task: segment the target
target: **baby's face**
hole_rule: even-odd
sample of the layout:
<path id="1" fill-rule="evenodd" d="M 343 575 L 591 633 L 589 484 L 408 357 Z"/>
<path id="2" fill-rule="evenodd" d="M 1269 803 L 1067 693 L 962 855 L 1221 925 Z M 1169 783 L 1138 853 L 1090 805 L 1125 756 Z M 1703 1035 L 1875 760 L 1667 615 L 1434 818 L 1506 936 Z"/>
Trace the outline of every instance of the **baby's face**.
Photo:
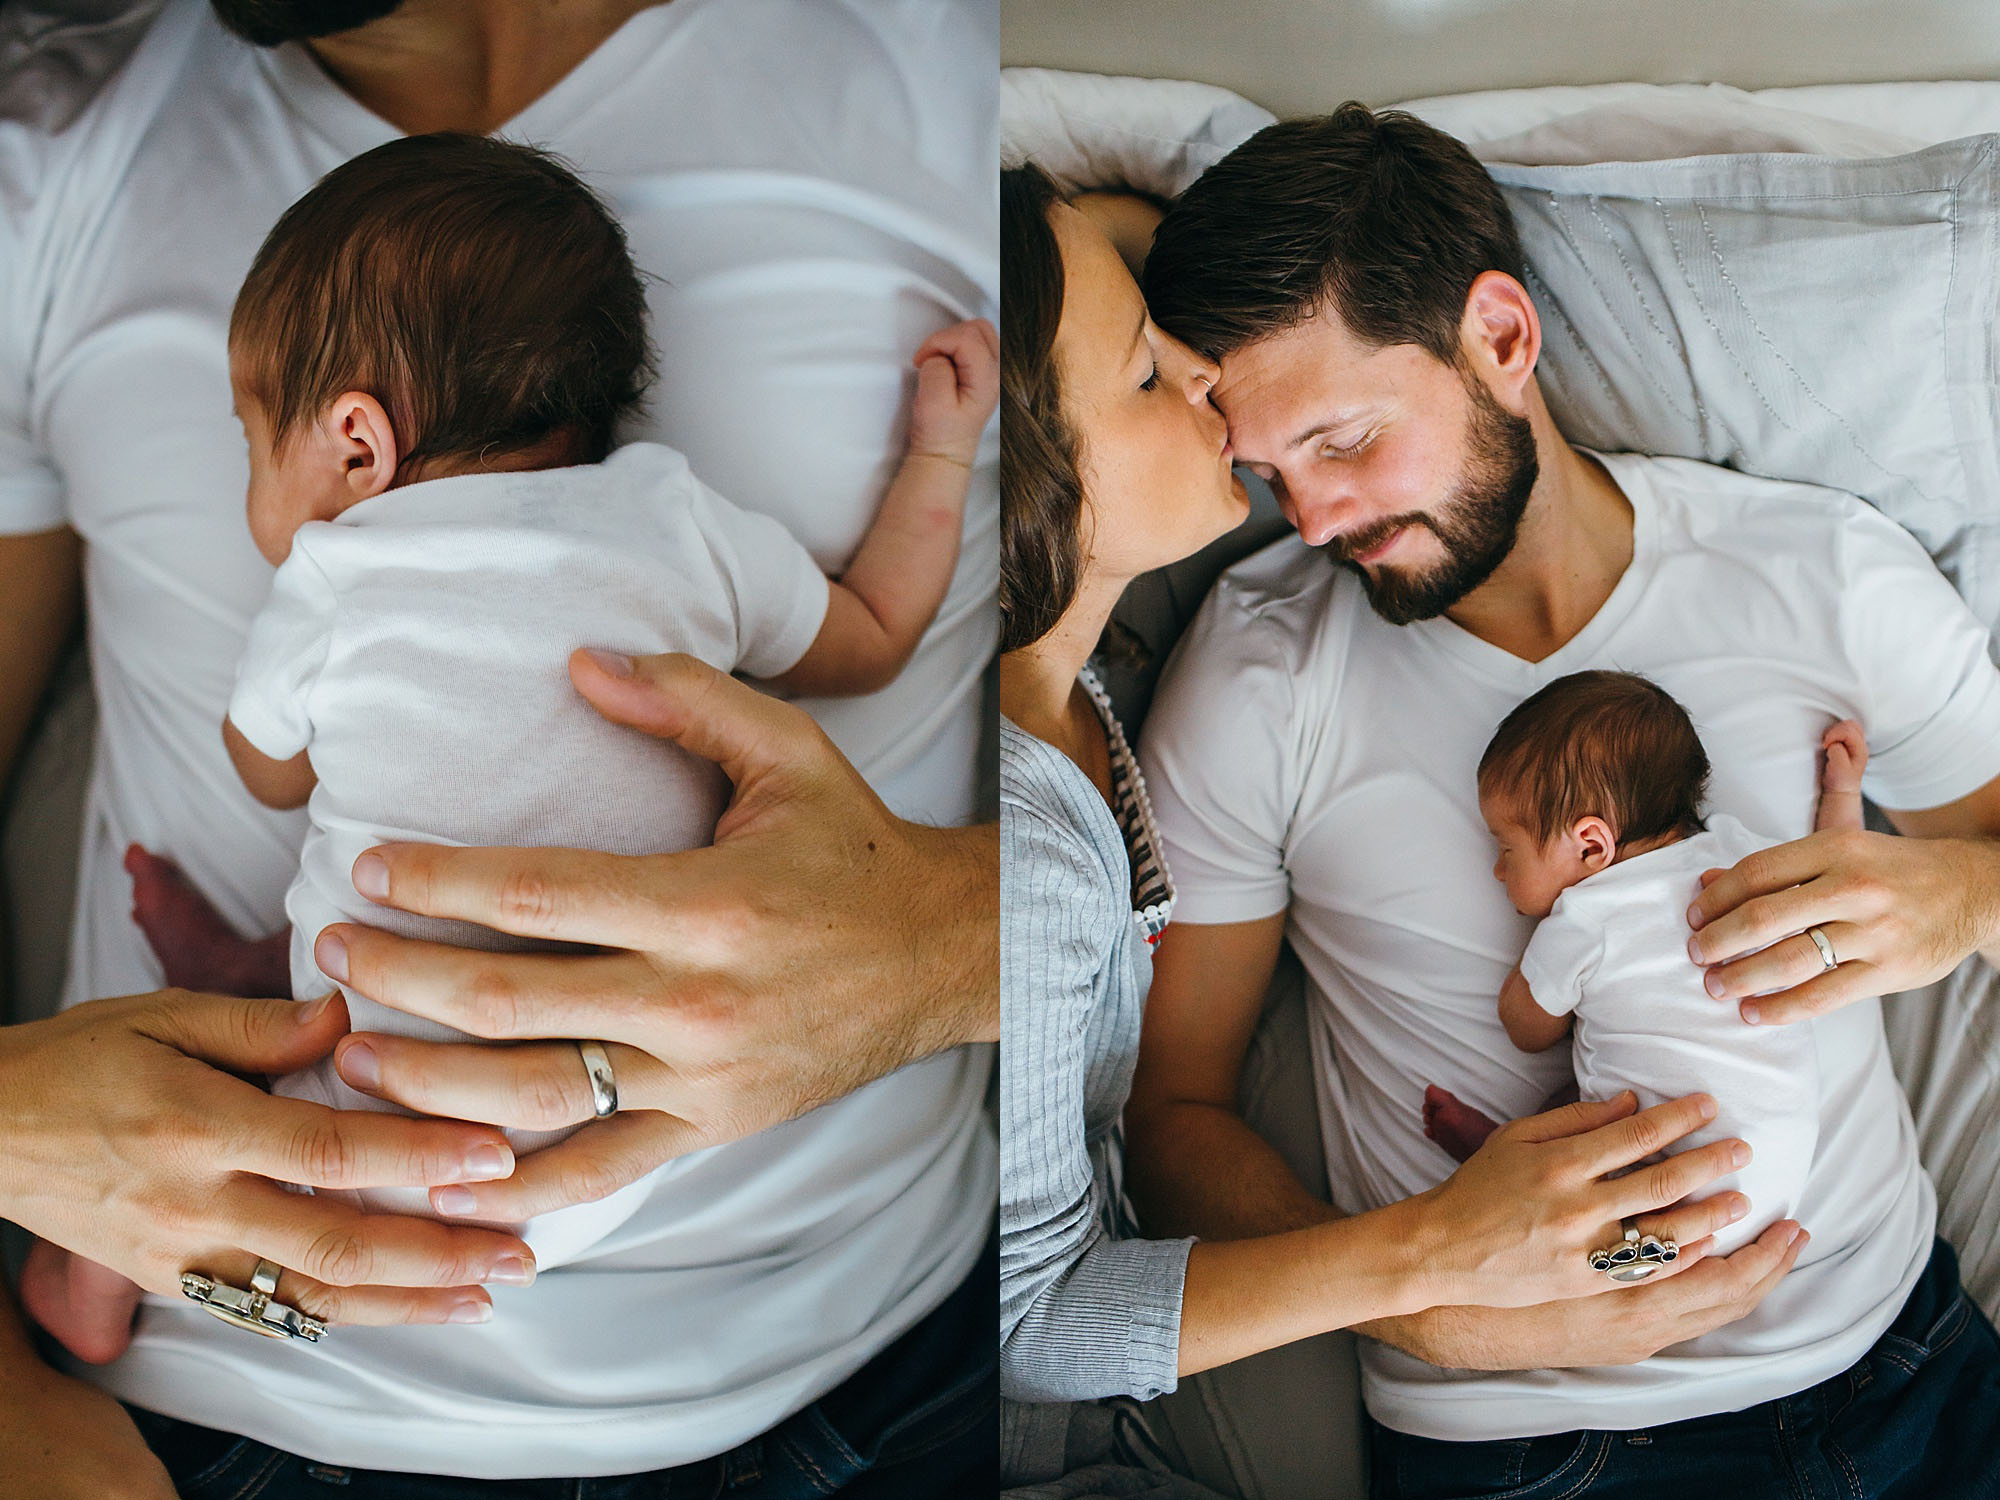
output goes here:
<path id="1" fill-rule="evenodd" d="M 246 513 L 250 532 L 259 551 L 274 567 L 282 563 L 289 554 L 294 533 L 315 514 L 308 489 L 300 484 L 296 463 L 287 464 L 287 456 L 295 460 L 299 450 L 295 443 L 284 455 L 274 450 L 269 421 L 259 401 L 239 382 L 233 380 L 235 410 L 249 446 L 250 474 L 246 497 Z"/>
<path id="2" fill-rule="evenodd" d="M 1536 918 L 1547 917 L 1560 893 L 1594 872 L 1577 840 L 1568 831 L 1559 831 L 1544 844 L 1524 824 L 1517 809 L 1509 806 L 1506 797 L 1481 797 L 1480 812 L 1499 848 L 1492 874 L 1504 885 L 1508 898 L 1518 912 Z"/>

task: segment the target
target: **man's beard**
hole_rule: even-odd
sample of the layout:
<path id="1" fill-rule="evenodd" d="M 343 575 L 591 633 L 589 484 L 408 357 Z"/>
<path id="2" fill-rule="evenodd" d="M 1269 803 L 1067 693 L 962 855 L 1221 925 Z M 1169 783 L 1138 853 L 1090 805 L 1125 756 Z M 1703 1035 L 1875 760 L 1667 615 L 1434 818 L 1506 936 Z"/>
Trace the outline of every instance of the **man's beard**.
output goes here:
<path id="1" fill-rule="evenodd" d="M 255 45 L 269 47 L 290 41 L 315 38 L 352 29 L 385 16 L 397 9 L 404 0 L 210 0 L 216 15 L 229 30 Z"/>
<path id="2" fill-rule="evenodd" d="M 1389 623 L 1401 625 L 1441 615 L 1486 580 L 1510 552 L 1539 471 L 1531 422 L 1505 411 L 1478 380 L 1467 373 L 1463 378 L 1472 406 L 1467 458 L 1452 492 L 1435 512 L 1397 515 L 1325 544 L 1325 555 L 1359 574 L 1374 612 Z M 1416 525 L 1430 531 L 1444 548 L 1445 559 L 1426 573 L 1408 573 L 1383 566 L 1372 577 L 1353 559 L 1382 545 L 1395 531 Z"/>

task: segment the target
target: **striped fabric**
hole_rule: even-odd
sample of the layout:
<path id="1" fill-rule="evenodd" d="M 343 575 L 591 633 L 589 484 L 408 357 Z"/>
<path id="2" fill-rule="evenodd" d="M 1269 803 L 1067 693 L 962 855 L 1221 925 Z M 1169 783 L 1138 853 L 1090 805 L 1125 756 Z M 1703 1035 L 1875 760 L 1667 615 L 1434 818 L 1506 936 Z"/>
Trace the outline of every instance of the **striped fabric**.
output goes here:
<path id="1" fill-rule="evenodd" d="M 1104 721 L 1109 746 L 1112 787 L 1112 811 L 1123 836 L 1132 872 L 1132 915 L 1143 939 L 1155 946 L 1170 919 L 1175 896 L 1140 769 L 1104 689 L 1096 674 L 1086 665 L 1079 679 Z"/>

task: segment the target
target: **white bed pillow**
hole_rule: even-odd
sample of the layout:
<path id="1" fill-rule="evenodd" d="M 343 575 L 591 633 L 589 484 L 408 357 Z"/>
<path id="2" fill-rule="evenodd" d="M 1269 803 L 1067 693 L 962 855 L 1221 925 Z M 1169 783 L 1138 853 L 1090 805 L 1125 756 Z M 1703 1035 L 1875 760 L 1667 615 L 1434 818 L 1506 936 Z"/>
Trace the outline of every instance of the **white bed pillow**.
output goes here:
<path id="1" fill-rule="evenodd" d="M 1862 160 L 1771 154 L 1561 167 L 1492 166 L 1518 224 L 1544 334 L 1541 385 L 1563 433 L 1586 445 L 1703 459 L 1758 474 L 1817 482 L 1863 496 L 1921 539 L 1984 620 L 2000 621 L 2000 432 L 1996 433 L 1994 325 L 2000 297 L 1996 171 L 2000 138 L 1985 135 L 1897 157 Z"/>

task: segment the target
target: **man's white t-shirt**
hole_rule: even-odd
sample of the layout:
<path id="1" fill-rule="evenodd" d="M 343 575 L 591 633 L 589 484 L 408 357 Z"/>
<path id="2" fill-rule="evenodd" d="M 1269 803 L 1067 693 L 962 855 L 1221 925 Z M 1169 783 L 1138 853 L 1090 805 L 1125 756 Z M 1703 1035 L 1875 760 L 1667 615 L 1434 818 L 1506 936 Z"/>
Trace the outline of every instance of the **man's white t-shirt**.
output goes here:
<path id="1" fill-rule="evenodd" d="M 254 804 L 229 766 L 218 732 L 247 630 L 272 582 L 242 516 L 248 459 L 227 386 L 225 322 L 242 274 L 277 215 L 333 166 L 398 134 L 340 89 L 298 44 L 261 52 L 223 32 L 204 0 L 135 1 L 126 28 L 145 35 L 112 77 L 69 69 L 71 27 L 24 23 L 21 71 L 0 86 L 0 530 L 28 533 L 68 522 L 85 538 L 90 650 L 100 717 L 67 994 L 71 1000 L 156 989 L 162 975 L 131 917 L 121 851 L 133 841 L 173 857 L 246 936 L 278 930 L 307 822 Z M 863 534 L 900 457 L 917 345 L 938 327 L 992 310 L 997 296 L 996 18 L 993 6 L 925 0 L 677 0 L 639 13 L 500 133 L 551 148 L 572 162 L 618 213 L 647 282 L 661 377 L 624 437 L 668 443 L 721 495 L 781 522 L 834 574 Z M 132 1353 L 94 1378 L 136 1403 L 337 1463 L 483 1477 L 613 1474 L 688 1461 L 731 1448 L 831 1389 L 939 1303 L 969 1270 L 991 1232 L 997 1150 L 981 1107 L 991 1054 L 966 1048 L 909 1068 L 797 1121 L 671 1167 L 675 1212 L 522 1289 L 496 1288 L 496 1319 L 480 1328 L 342 1330 L 311 1349 L 246 1338 L 179 1299 L 148 1303 Z M 908 669 L 880 694 L 805 704 L 896 812 L 940 824 L 974 814 L 981 675 L 996 642 L 997 437 L 990 433 L 969 494 L 960 564 L 944 604 Z"/>
<path id="2" fill-rule="evenodd" d="M 1715 1120 L 1675 1142 L 1676 1152 L 1739 1137 L 1752 1147 L 1752 1162 L 1700 1189 L 1702 1198 L 1734 1189 L 1750 1199 L 1749 1214 L 1713 1234 L 1710 1253 L 1725 1255 L 1748 1243 L 1773 1223 L 1797 1214 L 1828 1104 L 1819 1087 L 1818 1022 L 1753 1027 L 1744 1025 L 1734 1003 L 1719 1002 L 1704 989 L 1704 971 L 1688 957 L 1686 914 L 1706 869 L 1725 869 L 1774 842 L 1719 812 L 1700 833 L 1617 862 L 1562 892 L 1529 941 L 1519 966 L 1537 1005 L 1550 1016 L 1574 1015 L 1570 1052 L 1581 1098 L 1605 1101 L 1630 1088 L 1643 1109 L 1696 1092 L 1708 1092 L 1718 1103 Z M 1891 1149 L 1863 1170 L 1887 1189 L 1906 1165 Z"/>
<path id="3" fill-rule="evenodd" d="M 2000 773 L 2000 677 L 1987 656 L 1987 633 L 1908 534 L 1851 496 L 1679 460 L 1605 454 L 1600 460 L 1634 508 L 1634 558 L 1595 618 L 1547 660 L 1528 664 L 1442 618 L 1397 628 L 1372 613 L 1358 579 L 1289 537 L 1224 574 L 1185 637 L 1152 706 L 1141 754 L 1186 923 L 1238 923 L 1287 912 L 1286 934 L 1306 968 L 1324 1142 L 1336 1205 L 1355 1213 L 1434 1187 L 1455 1165 L 1422 1131 L 1423 1087 L 1436 1082 L 1496 1120 L 1534 1113 L 1570 1070 L 1564 1049 L 1523 1054 L 1505 1038 L 1495 998 L 1531 934 L 1490 873 L 1492 846 L 1474 795 L 1477 760 L 1504 713 L 1553 679 L 1587 667 L 1643 672 L 1688 709 L 1713 764 L 1710 806 L 1778 839 L 1803 836 L 1813 825 L 1818 741 L 1832 721 L 1858 718 L 1872 748 L 1863 788 L 1880 806 L 1926 809 L 1964 796 Z M 1796 1212 L 1814 1237 L 1795 1269 L 1746 1318 L 1635 1366 L 1497 1373 L 1437 1369 L 1380 1343 L 1363 1343 L 1364 1396 L 1374 1417 L 1397 1430 L 1444 1440 L 1494 1439 L 1586 1428 L 1636 1428 L 1740 1407 L 1800 1390 L 1851 1365 L 1891 1322 L 1930 1253 L 1936 1200 L 1917 1160 L 1909 1108 L 1890 1070 L 1877 1001 L 1822 1017 L 1815 1027 L 1824 1110 L 1818 1157 Z"/>
<path id="4" fill-rule="evenodd" d="M 252 627 L 229 706 L 229 719 L 258 752 L 281 762 L 308 750 L 316 777 L 298 875 L 287 894 L 293 995 L 312 996 L 329 987 L 312 954 L 319 932 L 334 922 L 370 923 L 409 936 L 488 949 L 537 947 L 475 926 L 380 908 L 353 889 L 351 868 L 364 849 L 392 840 L 509 846 L 554 845 L 637 855 L 707 844 L 727 799 L 727 783 L 713 763 L 597 714 L 569 684 L 566 641 L 582 639 L 635 655 L 682 651 L 724 670 L 771 678 L 798 664 L 827 616 L 829 584 L 808 553 L 772 519 L 740 510 L 702 485 L 674 450 L 634 442 L 597 465 L 453 476 L 393 489 L 299 530 Z M 655 1199 L 656 1173 L 604 1199 L 543 1214 L 522 1229 L 542 1272 L 576 1259 Z M 273 1083 L 275 1091 L 335 1107 L 401 1111 L 344 1083 L 329 1059 Z M 461 1041 L 465 1034 L 344 991 L 353 1029 Z M 432 1214 L 424 1188 L 372 1188 L 347 1195 L 367 1211 Z M 509 1131 L 518 1153 L 543 1148 L 570 1132 Z"/>

